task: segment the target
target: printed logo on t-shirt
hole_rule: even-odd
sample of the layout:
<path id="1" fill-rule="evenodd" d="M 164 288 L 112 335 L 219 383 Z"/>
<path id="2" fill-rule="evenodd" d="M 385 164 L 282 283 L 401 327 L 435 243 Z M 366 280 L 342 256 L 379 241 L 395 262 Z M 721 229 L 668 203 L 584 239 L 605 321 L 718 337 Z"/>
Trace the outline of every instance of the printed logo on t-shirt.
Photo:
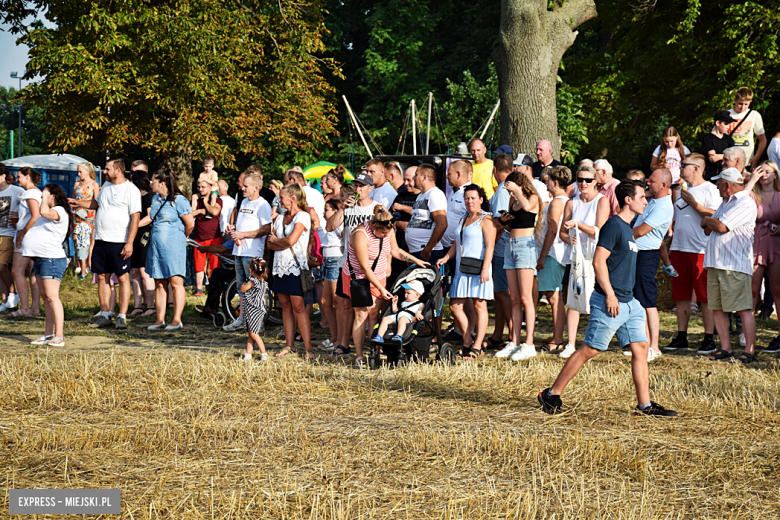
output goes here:
<path id="1" fill-rule="evenodd" d="M 429 218 L 428 204 L 429 200 L 427 197 L 422 200 L 418 198 L 415 202 L 413 207 L 415 214 L 409 223 L 407 228 L 426 229 L 432 229 L 436 222 Z"/>
<path id="2" fill-rule="evenodd" d="M 10 220 L 10 213 L 11 209 L 12 197 L 8 196 L 3 196 L 5 197 L 0 197 L 0 228 L 9 228 L 13 227 Z"/>
<path id="3" fill-rule="evenodd" d="M 255 213 L 255 210 L 253 209 L 243 208 L 238 211 L 241 213 L 250 214 L 250 215 Z"/>
<path id="4" fill-rule="evenodd" d="M 636 244 L 633 240 L 630 240 L 629 243 L 629 248 L 632 252 L 637 253 L 638 253 L 638 248 Z"/>
<path id="5" fill-rule="evenodd" d="M 358 226 L 369 220 L 372 216 L 368 214 L 348 214 L 344 213 L 344 226 L 347 228 L 353 228 Z"/>
<path id="6" fill-rule="evenodd" d="M 728 132 L 733 139 L 736 146 L 745 146 L 750 147 L 752 144 L 751 136 L 753 128 L 753 121 L 745 120 L 740 125 L 736 132 L 732 134 L 731 133 L 735 127 L 739 124 L 739 120 L 729 124 L 728 128 Z"/>

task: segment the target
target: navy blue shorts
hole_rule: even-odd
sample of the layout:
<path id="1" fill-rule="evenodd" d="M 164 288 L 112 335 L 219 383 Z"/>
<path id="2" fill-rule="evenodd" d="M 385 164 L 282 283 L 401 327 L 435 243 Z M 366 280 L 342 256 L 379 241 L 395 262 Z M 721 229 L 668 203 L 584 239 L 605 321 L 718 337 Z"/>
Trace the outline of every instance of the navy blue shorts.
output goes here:
<path id="1" fill-rule="evenodd" d="M 643 308 L 656 308 L 658 288 L 656 279 L 656 275 L 660 260 L 659 250 L 640 250 L 637 257 L 635 283 L 633 290 L 633 294 Z"/>
<path id="2" fill-rule="evenodd" d="M 131 258 L 123 259 L 121 253 L 125 245 L 124 243 L 114 243 L 96 240 L 93 249 L 91 267 L 92 272 L 96 274 L 114 274 L 118 278 L 129 272 L 131 268 Z"/>
<path id="3" fill-rule="evenodd" d="M 298 296 L 302 298 L 304 295 L 302 289 L 300 278 L 300 276 L 288 275 L 286 276 L 275 276 L 273 282 L 273 292 L 276 294 L 284 294 L 292 296 Z"/>

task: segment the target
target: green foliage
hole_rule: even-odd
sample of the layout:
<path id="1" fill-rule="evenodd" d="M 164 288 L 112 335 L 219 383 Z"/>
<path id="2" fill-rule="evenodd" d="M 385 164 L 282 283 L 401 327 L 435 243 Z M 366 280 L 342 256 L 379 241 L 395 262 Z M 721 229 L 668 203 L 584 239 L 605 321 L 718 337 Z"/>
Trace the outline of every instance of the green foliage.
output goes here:
<path id="1" fill-rule="evenodd" d="M 46 15 L 56 29 L 36 28 L 21 39 L 32 47 L 26 76 L 44 75 L 44 80 L 25 89 L 23 101 L 44 109 L 43 129 L 52 134 L 52 149 L 67 151 L 80 146 L 119 153 L 134 145 L 161 155 L 192 149 L 195 156 L 214 155 L 220 165 L 234 166 L 237 154 L 262 155 L 273 145 L 314 150 L 336 131 L 331 89 L 323 75 L 323 70 L 333 68 L 333 62 L 316 57 L 323 49 L 322 5 L 316 0 L 303 4 L 287 0 L 249 1 L 185 0 L 175 3 L 153 3 L 135 0 L 51 1 L 46 4 Z"/>
<path id="2" fill-rule="evenodd" d="M 462 82 L 456 83 L 447 78 L 448 99 L 443 103 L 443 112 L 444 126 L 446 134 L 454 136 L 463 136 L 460 140 L 467 141 L 484 125 L 499 97 L 497 76 L 494 67 L 490 66 L 491 73 L 485 82 L 479 83 L 469 69 L 464 72 Z M 497 112 L 493 122 L 496 128 L 500 128 L 499 112 Z"/>
<path id="3" fill-rule="evenodd" d="M 10 130 L 14 131 L 14 156 L 19 156 L 18 138 L 19 126 L 19 111 L 18 90 L 12 87 L 8 88 L 0 86 L 0 161 L 10 157 Z M 44 114 L 42 108 L 22 106 L 22 155 L 31 155 L 45 153 L 47 148 L 44 136 L 41 131 Z"/>

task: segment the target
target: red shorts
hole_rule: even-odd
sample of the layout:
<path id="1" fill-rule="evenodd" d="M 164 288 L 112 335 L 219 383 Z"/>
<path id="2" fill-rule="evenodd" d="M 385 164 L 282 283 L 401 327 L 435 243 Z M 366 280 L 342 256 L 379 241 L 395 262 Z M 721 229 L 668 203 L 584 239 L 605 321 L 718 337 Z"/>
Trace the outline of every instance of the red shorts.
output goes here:
<path id="1" fill-rule="evenodd" d="M 194 251 L 194 268 L 196 272 L 204 272 L 206 267 L 206 262 L 207 256 L 209 266 L 212 270 L 220 266 L 219 258 L 213 254 L 209 253 L 202 253 L 196 249 Z M 216 238 L 197 242 L 202 245 L 206 246 L 215 245 L 222 245 L 222 240 L 220 236 Z"/>
<path id="2" fill-rule="evenodd" d="M 342 270 L 341 272 L 342 278 L 341 277 L 342 285 L 342 291 L 347 297 L 351 297 L 350 289 L 350 285 L 351 277 Z M 371 283 L 371 294 L 376 298 L 381 298 L 382 296 L 378 289 Z M 381 286 L 386 288 L 386 278 L 384 278 L 379 280 Z"/>
<path id="3" fill-rule="evenodd" d="M 694 290 L 699 303 L 707 303 L 707 270 L 703 266 L 704 255 L 677 251 L 670 251 L 670 257 L 671 263 L 679 274 L 679 276 L 671 279 L 672 293 L 672 300 L 676 302 L 679 301 L 690 300 Z"/>

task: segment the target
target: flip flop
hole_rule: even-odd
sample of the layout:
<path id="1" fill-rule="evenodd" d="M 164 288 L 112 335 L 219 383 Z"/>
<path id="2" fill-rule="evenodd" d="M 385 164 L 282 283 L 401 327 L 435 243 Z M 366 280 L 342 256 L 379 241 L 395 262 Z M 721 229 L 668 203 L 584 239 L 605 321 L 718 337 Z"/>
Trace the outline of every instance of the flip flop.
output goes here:
<path id="1" fill-rule="evenodd" d="M 16 319 L 25 318 L 30 318 L 34 315 L 30 314 L 23 314 L 21 310 L 17 310 L 5 316 L 8 318 Z"/>
<path id="2" fill-rule="evenodd" d="M 150 308 L 143 312 L 144 313 L 140 316 L 145 317 L 154 316 L 156 313 L 156 309 L 152 308 Z"/>
<path id="3" fill-rule="evenodd" d="M 144 309 L 140 307 L 135 307 L 129 314 L 129 316 L 136 316 L 141 315 L 144 311 Z"/>

